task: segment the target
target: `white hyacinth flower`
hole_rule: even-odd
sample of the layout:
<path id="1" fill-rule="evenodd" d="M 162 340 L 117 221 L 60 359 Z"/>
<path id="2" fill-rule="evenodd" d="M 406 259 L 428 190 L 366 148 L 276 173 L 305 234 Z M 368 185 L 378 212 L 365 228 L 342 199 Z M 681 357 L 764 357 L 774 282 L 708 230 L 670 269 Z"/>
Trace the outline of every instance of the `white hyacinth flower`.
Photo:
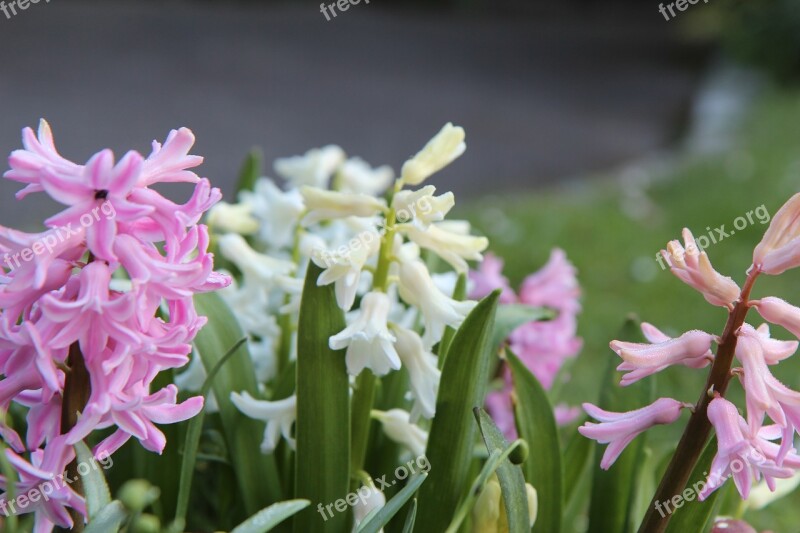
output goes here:
<path id="1" fill-rule="evenodd" d="M 435 285 L 424 263 L 418 260 L 401 263 L 399 271 L 399 294 L 405 302 L 420 309 L 425 323 L 425 330 L 422 339 L 426 348 L 430 348 L 441 339 L 445 326 L 455 328 L 459 327 L 467 315 L 478 303 L 471 301 L 457 301 L 443 294 Z"/>
<path id="2" fill-rule="evenodd" d="M 244 331 L 252 335 L 264 338 L 273 338 L 281 333 L 274 315 L 269 313 L 269 300 L 267 291 L 261 286 L 245 283 L 243 287 L 239 287 L 234 277 L 231 284 L 218 292 L 221 297 L 228 305 L 236 316 L 239 323 Z"/>
<path id="3" fill-rule="evenodd" d="M 294 189 L 283 191 L 269 178 L 260 178 L 255 184 L 254 191 L 243 191 L 238 194 L 240 202 L 251 206 L 252 213 L 260 222 L 259 238 L 271 248 L 279 249 L 292 245 L 295 227 L 305 210 L 303 199 L 298 190 Z"/>
<path id="4" fill-rule="evenodd" d="M 434 196 L 435 188 L 432 184 L 415 191 L 403 190 L 394 195 L 392 206 L 395 210 L 397 223 L 410 223 L 423 228 L 434 222 L 442 221 L 455 204 L 453 192 L 448 192 L 442 195 Z"/>
<path id="5" fill-rule="evenodd" d="M 252 214 L 252 206 L 246 203 L 231 204 L 221 201 L 212 207 L 207 216 L 207 225 L 214 230 L 225 232 L 231 232 L 246 235 L 250 235 L 256 233 L 260 227 L 259 222 Z"/>
<path id="6" fill-rule="evenodd" d="M 385 375 L 391 370 L 398 370 L 402 365 L 394 346 L 396 339 L 388 330 L 387 321 L 391 306 L 391 301 L 386 293 L 378 292 L 369 292 L 361 299 L 361 306 L 356 319 L 352 323 L 339 333 L 330 337 L 329 342 L 330 349 L 337 350 L 347 348 L 346 359 L 348 374 L 355 376 L 360 374 L 363 369 L 368 368 L 377 376 Z"/>
<path id="7" fill-rule="evenodd" d="M 423 456 L 427 445 L 428 433 L 410 421 L 410 417 L 409 413 L 401 409 L 392 409 L 388 411 L 384 411 L 372 410 L 372 417 L 381 422 L 385 434 L 395 442 L 408 448 L 415 457 Z"/>
<path id="8" fill-rule="evenodd" d="M 459 273 L 466 273 L 469 267 L 466 260 L 482 261 L 483 257 L 481 253 L 487 248 L 489 243 L 486 237 L 473 236 L 469 234 L 468 225 L 459 224 L 456 220 L 455 224 L 449 223 L 433 224 L 424 229 L 412 224 L 404 224 L 398 227 L 410 239 L 422 248 L 431 250 L 452 266 Z M 463 232 L 466 226 L 467 231 Z"/>
<path id="9" fill-rule="evenodd" d="M 353 514 L 354 522 L 352 531 L 355 533 L 363 520 L 373 511 L 383 508 L 386 503 L 385 495 L 379 490 L 374 485 L 360 487 L 357 491 L 359 498 L 353 508 Z M 361 496 L 361 492 L 364 488 L 368 491 L 368 494 L 362 501 Z M 381 533 L 385 530 L 381 529 L 378 533 Z"/>
<path id="10" fill-rule="evenodd" d="M 325 190 L 304 185 L 300 190 L 308 212 L 302 221 L 304 226 L 309 226 L 320 221 L 344 218 L 353 216 L 358 217 L 371 217 L 378 213 L 386 210 L 386 202 L 382 199 L 362 194 L 347 193 Z"/>
<path id="11" fill-rule="evenodd" d="M 355 157 L 349 159 L 339 168 L 334 179 L 338 189 L 343 192 L 365 194 L 374 196 L 380 194 L 387 189 L 394 179 L 395 175 L 393 169 L 387 165 L 382 166 L 374 169 L 366 162 L 363 159 Z"/>
<path id="12" fill-rule="evenodd" d="M 348 243 L 330 251 L 318 248 L 311 251 L 311 259 L 318 266 L 325 269 L 320 275 L 317 282 L 320 287 L 335 282 L 335 290 L 337 302 L 340 308 L 346 311 L 352 307 L 358 289 L 362 271 L 367 261 L 379 251 L 381 238 L 375 231 L 368 231 L 356 236 Z"/>
<path id="13" fill-rule="evenodd" d="M 296 419 L 296 395 L 277 401 L 264 401 L 255 399 L 245 390 L 242 394 L 231 392 L 231 400 L 242 413 L 251 418 L 267 422 L 261 449 L 262 453 L 268 454 L 275 450 L 281 434 L 293 450 L 296 442 L 292 435 L 292 428 Z"/>
<path id="14" fill-rule="evenodd" d="M 292 187 L 297 188 L 306 185 L 314 187 L 327 188 L 331 177 L 338 167 L 344 162 L 346 155 L 340 147 L 333 145 L 329 145 L 324 147 L 310 150 L 303 155 L 277 159 L 274 164 L 275 171 L 290 183 Z"/>
<path id="15" fill-rule="evenodd" d="M 220 250 L 223 256 L 237 266 L 244 276 L 244 284 L 250 286 L 262 286 L 270 287 L 274 282 L 276 276 L 292 274 L 296 266 L 292 262 L 271 257 L 253 250 L 242 236 L 231 233 L 221 237 L 219 241 Z"/>
<path id="16" fill-rule="evenodd" d="M 429 351 L 424 348 L 422 340 L 416 332 L 403 328 L 397 327 L 393 329 L 397 338 L 396 349 L 402 363 L 408 371 L 409 375 L 412 396 L 414 401 L 410 415 L 410 420 L 416 422 L 420 415 L 429 419 L 434 417 L 437 397 L 441 375 L 437 365 L 437 358 Z"/>
<path id="17" fill-rule="evenodd" d="M 464 128 L 454 126 L 452 123 L 447 123 L 442 129 L 421 151 L 403 165 L 400 178 L 408 185 L 418 185 L 430 176 L 443 168 L 464 153 L 466 149 Z"/>

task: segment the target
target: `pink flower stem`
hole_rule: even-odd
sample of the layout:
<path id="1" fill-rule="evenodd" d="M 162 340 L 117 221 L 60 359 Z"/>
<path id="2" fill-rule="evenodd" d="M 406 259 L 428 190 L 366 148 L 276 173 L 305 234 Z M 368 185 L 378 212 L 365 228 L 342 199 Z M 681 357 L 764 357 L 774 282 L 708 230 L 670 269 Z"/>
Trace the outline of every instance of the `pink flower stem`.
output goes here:
<path id="1" fill-rule="evenodd" d="M 752 268 L 738 299 L 731 310 L 704 388 L 663 477 L 639 528 L 639 533 L 660 533 L 666 530 L 671 514 L 666 512 L 663 516 L 656 508 L 657 503 L 671 500 L 674 496 L 682 493 L 695 466 L 709 438 L 712 427 L 707 415 L 707 408 L 714 395 L 709 390 L 723 397 L 731 377 L 731 369 L 737 341 L 736 333 L 743 324 L 749 308 L 749 298 L 752 287 L 759 273 L 758 269 Z"/>
<path id="2" fill-rule="evenodd" d="M 78 413 L 83 411 L 89 399 L 91 390 L 90 376 L 86 368 L 83 355 L 79 345 L 76 341 L 70 347 L 67 363 L 68 369 L 66 373 L 62 404 L 60 427 L 62 435 L 66 433 L 74 427 L 78 419 Z M 66 475 L 67 479 L 75 480 L 71 486 L 78 494 L 83 495 L 83 488 L 76 457 L 67 467 Z M 84 530 L 84 518 L 81 513 L 73 509 L 69 509 L 74 524 L 72 530 L 74 532 L 80 532 Z"/>

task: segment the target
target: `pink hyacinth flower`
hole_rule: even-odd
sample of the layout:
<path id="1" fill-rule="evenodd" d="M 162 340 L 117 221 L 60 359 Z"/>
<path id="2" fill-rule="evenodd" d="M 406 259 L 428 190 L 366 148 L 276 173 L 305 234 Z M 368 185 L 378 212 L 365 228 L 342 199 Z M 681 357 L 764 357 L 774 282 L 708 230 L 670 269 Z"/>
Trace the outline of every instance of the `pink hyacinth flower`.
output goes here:
<path id="1" fill-rule="evenodd" d="M 671 424 L 677 420 L 683 408 L 692 408 L 691 404 L 687 404 L 670 398 L 660 398 L 648 406 L 632 411 L 621 413 L 609 412 L 589 403 L 584 403 L 583 407 L 587 414 L 601 422 L 599 423 L 587 422 L 577 429 L 581 434 L 602 444 L 609 443 L 606 449 L 600 464 L 601 468 L 607 470 L 616 460 L 632 440 L 641 433 L 656 425 Z"/>
<path id="2" fill-rule="evenodd" d="M 575 267 L 568 260 L 566 254 L 563 250 L 557 248 L 552 251 L 547 263 L 538 271 L 526 277 L 520 288 L 519 295 L 519 301 L 527 305 L 551 307 L 563 313 L 577 314 L 581 308 L 579 301 L 580 289 L 576 276 L 577 272 Z"/>
<path id="3" fill-rule="evenodd" d="M 720 396 L 710 402 L 708 409 L 708 417 L 716 432 L 718 451 L 712 462 L 711 470 L 704 487 L 698 494 L 698 500 L 705 500 L 711 493 L 722 485 L 728 477 L 733 477 L 737 489 L 744 500 L 749 496 L 753 478 L 759 479 L 763 475 L 769 487 L 774 491 L 774 478 L 789 478 L 794 474 L 791 468 L 779 467 L 758 448 L 744 420 L 739 414 L 735 405 Z"/>
<path id="4" fill-rule="evenodd" d="M 469 279 L 473 286 L 468 297 L 472 299 L 482 299 L 498 288 L 502 290 L 499 300 L 499 304 L 507 304 L 516 302 L 517 298 L 506 277 L 502 275 L 503 265 L 503 260 L 491 253 L 486 253 L 478 271 L 472 270 L 469 273 Z"/>
<path id="5" fill-rule="evenodd" d="M 740 377 L 746 396 L 748 420 L 751 434 L 757 433 L 762 424 L 764 413 L 768 414 L 773 421 L 783 427 L 795 420 L 800 424 L 800 393 L 794 391 L 785 386 L 771 374 L 767 364 L 767 358 L 776 359 L 776 354 L 766 355 L 762 338 L 751 326 L 745 325 L 739 330 L 736 351 L 736 356 L 743 365 L 743 373 Z"/>
<path id="6" fill-rule="evenodd" d="M 661 253 L 673 273 L 684 282 L 702 294 L 707 301 L 713 305 L 727 307 L 739 297 L 740 291 L 739 287 L 730 277 L 722 276 L 712 266 L 706 253 L 698 247 L 692 234 L 688 228 L 684 228 L 683 233 L 685 248 L 676 240 L 668 242 L 667 250 L 662 250 Z"/>
<path id="7" fill-rule="evenodd" d="M 62 476 L 68 465 L 76 456 L 72 447 L 66 444 L 62 436 L 48 443 L 47 449 L 32 451 L 30 463 L 9 449 L 5 455 L 20 477 L 15 487 L 18 501 L 7 501 L 5 493 L 0 498 L 0 508 L 6 515 L 12 512 L 19 514 L 35 513 L 34 533 L 50 533 L 55 525 L 72 530 L 74 523 L 67 508 L 73 508 L 85 516 L 86 512 L 85 501 L 66 483 Z M 28 498 L 28 504 L 23 508 L 19 508 L 19 495 L 33 495 L 35 491 L 40 497 L 44 493 L 48 494 L 46 498 Z M 0 487 L 5 491 L 7 480 L 0 476 Z"/>
<path id="8" fill-rule="evenodd" d="M 759 300 L 751 301 L 750 305 L 756 308 L 759 314 L 766 320 L 771 323 L 782 326 L 795 336 L 800 338 L 800 309 L 782 299 L 775 297 L 766 297 Z"/>
<path id="9" fill-rule="evenodd" d="M 627 386 L 645 377 L 661 371 L 673 365 L 679 364 L 692 368 L 701 368 L 708 365 L 713 356 L 710 350 L 710 346 L 714 339 L 713 335 L 697 330 L 689 331 L 676 338 L 670 338 L 653 326 L 647 323 L 642 323 L 642 331 L 653 344 L 628 342 L 615 340 L 610 343 L 610 347 L 624 360 L 616 369 L 629 372 L 621 378 L 621 386 Z"/>
<path id="10" fill-rule="evenodd" d="M 753 265 L 761 272 L 772 275 L 778 275 L 789 269 L 800 265 L 800 192 L 791 197 L 778 211 L 773 217 L 770 224 L 761 241 L 754 250 L 753 257 Z"/>

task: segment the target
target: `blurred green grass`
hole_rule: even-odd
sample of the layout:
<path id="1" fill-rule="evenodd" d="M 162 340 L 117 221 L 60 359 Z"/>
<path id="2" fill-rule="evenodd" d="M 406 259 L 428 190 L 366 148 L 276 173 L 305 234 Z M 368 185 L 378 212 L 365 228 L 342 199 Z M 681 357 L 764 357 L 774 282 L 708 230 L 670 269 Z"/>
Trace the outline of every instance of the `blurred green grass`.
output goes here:
<path id="1" fill-rule="evenodd" d="M 655 254 L 670 240 L 679 238 L 682 227 L 690 228 L 696 237 L 724 224 L 726 232 L 732 230 L 735 219 L 763 205 L 771 216 L 800 186 L 800 92 L 772 89 L 761 95 L 729 151 L 710 157 L 678 155 L 665 172 L 648 166 L 631 167 L 617 175 L 591 177 L 569 187 L 521 195 L 488 197 L 459 207 L 459 213 L 490 238 L 492 251 L 506 260 L 505 272 L 514 286 L 546 261 L 553 246 L 562 248 L 578 269 L 583 292 L 579 331 L 584 340 L 583 351 L 566 372 L 568 380 L 558 394 L 558 400 L 574 405 L 598 399 L 600 377 L 610 358 L 618 357 L 607 346 L 630 313 L 674 335 L 693 328 L 721 335 L 726 319 L 726 310 L 708 305 L 701 296 L 658 265 Z M 753 216 L 754 223 L 706 249 L 715 269 L 742 284 L 752 257 L 752 250 L 768 226 Z M 681 368 L 667 370 L 658 376 L 658 394 L 694 402 L 702 390 L 707 371 Z M 790 505 L 800 503 L 800 491 L 768 510 L 752 516 L 754 524 L 777 531 L 796 531 L 800 522 L 800 511 L 789 510 Z M 781 276 L 758 280 L 753 297 L 777 295 L 800 306 L 800 271 L 791 271 Z M 679 424 L 651 431 L 655 448 L 665 450 L 673 446 L 686 421 L 684 417 Z M 800 390 L 800 355 L 782 363 L 775 374 L 791 387 Z M 789 339 L 789 334 L 773 326 L 773 336 Z M 762 322 L 753 311 L 748 320 L 756 326 Z M 734 398 L 739 398 L 740 386 L 733 384 Z"/>

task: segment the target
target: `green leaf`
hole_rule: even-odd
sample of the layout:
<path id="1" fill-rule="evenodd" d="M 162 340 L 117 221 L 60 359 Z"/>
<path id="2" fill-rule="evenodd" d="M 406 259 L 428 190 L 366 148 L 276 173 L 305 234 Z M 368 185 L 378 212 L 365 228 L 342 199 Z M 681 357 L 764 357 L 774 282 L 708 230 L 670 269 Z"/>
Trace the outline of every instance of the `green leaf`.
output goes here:
<path id="1" fill-rule="evenodd" d="M 118 532 L 122 524 L 127 517 L 127 512 L 122 503 L 116 499 L 98 511 L 95 517 L 89 521 L 84 530 L 84 533 L 111 533 Z"/>
<path id="2" fill-rule="evenodd" d="M 6 452 L 8 448 L 4 442 L 0 439 L 0 469 L 6 482 L 5 500 L 10 502 L 16 500 L 16 489 L 19 478 L 16 470 L 8 459 Z M 18 520 L 17 513 L 5 513 L 5 525 L 9 532 L 14 532 L 18 530 Z"/>
<path id="3" fill-rule="evenodd" d="M 295 497 L 309 499 L 311 507 L 295 516 L 294 531 L 304 533 L 309 531 L 330 532 L 345 532 L 348 521 L 347 513 L 336 513 L 326 521 L 314 510 L 320 503 L 324 506 L 346 496 L 349 491 L 350 461 L 350 409 L 349 382 L 343 350 L 334 351 L 329 348 L 329 338 L 346 327 L 343 313 L 336 303 L 333 285 L 319 287 L 316 280 L 322 271 L 318 266 L 312 263 L 308 267 L 302 298 L 298 325 L 296 455 L 295 480 Z"/>
<path id="4" fill-rule="evenodd" d="M 242 166 L 240 171 L 236 189 L 237 194 L 244 190 L 250 191 L 254 190 L 256 181 L 262 176 L 263 152 L 257 148 L 253 148 L 247 156 Z"/>
<path id="5" fill-rule="evenodd" d="M 499 293 L 496 291 L 479 303 L 467 317 L 457 332 L 450 347 L 442 372 L 435 417 L 431 425 L 426 454 L 431 466 L 428 482 L 423 486 L 419 498 L 418 521 L 424 525 L 426 531 L 445 531 L 468 485 L 469 471 L 477 429 L 472 419 L 472 409 L 483 405 L 488 381 L 489 363 L 494 351 L 490 344 Z"/>
<path id="6" fill-rule="evenodd" d="M 185 520 L 189 503 L 193 477 L 205 414 L 202 410 L 198 415 L 189 421 L 183 452 L 180 476 L 180 480 L 175 521 L 181 531 L 185 526 Z M 215 377 L 226 362 L 246 343 L 247 339 L 243 337 L 233 346 L 227 352 L 222 358 L 218 360 L 207 376 L 199 394 L 206 400 L 212 387 Z"/>
<path id="7" fill-rule="evenodd" d="M 606 445 L 595 444 L 594 469 L 589 520 L 589 533 L 605 533 L 611 531 L 623 533 L 632 530 L 631 518 L 635 503 L 641 466 L 645 456 L 645 435 L 640 435 L 628 446 L 608 471 L 600 469 L 599 464 Z M 609 356 L 609 364 L 604 378 L 598 406 L 603 409 L 616 412 L 624 412 L 640 408 L 653 401 L 653 379 L 644 380 L 624 388 L 619 385 L 620 373 L 615 370 L 618 363 L 615 357 Z M 635 320 L 629 320 L 618 338 L 638 339 L 640 334 Z"/>
<path id="8" fill-rule="evenodd" d="M 541 307 L 535 307 L 519 304 L 505 304 L 498 307 L 494 328 L 492 334 L 491 346 L 495 349 L 500 346 L 507 337 L 518 327 L 529 322 L 548 320 L 554 318 L 555 314 L 552 310 Z"/>
<path id="9" fill-rule="evenodd" d="M 575 488 L 579 485 L 580 479 L 586 470 L 586 466 L 589 458 L 592 454 L 594 442 L 575 432 L 567 445 L 564 455 L 564 502 L 567 506 L 571 501 L 575 492 Z"/>
<path id="10" fill-rule="evenodd" d="M 522 465 L 526 480 L 538 491 L 538 510 L 533 532 L 558 533 L 561 529 L 563 498 L 563 473 L 558 429 L 554 418 L 553 409 L 544 390 L 536 378 L 514 354 L 507 350 L 507 358 L 511 372 L 513 384 L 515 417 L 519 436 L 529 444 L 529 457 Z"/>
<path id="11" fill-rule="evenodd" d="M 386 526 L 389 522 L 413 496 L 428 476 L 425 472 L 411 478 L 405 487 L 404 487 L 378 511 L 359 525 L 356 533 L 376 533 Z"/>
<path id="12" fill-rule="evenodd" d="M 311 503 L 307 500 L 297 499 L 276 503 L 260 511 L 232 530 L 231 533 L 265 533 L 306 507 Z"/>
<path id="13" fill-rule="evenodd" d="M 264 422 L 251 419 L 240 412 L 231 401 L 231 393 L 246 391 L 256 398 L 260 397 L 251 358 L 246 344 L 236 351 L 235 355 L 218 372 L 211 386 L 217 402 L 230 458 L 246 513 L 252 515 L 272 502 L 281 500 L 282 496 L 273 455 L 264 455 L 259 451 L 264 429 Z M 218 365 L 229 349 L 245 336 L 227 304 L 216 293 L 205 293 L 194 296 L 198 314 L 208 316 L 208 323 L 197 335 L 195 345 L 207 373 L 211 372 Z"/>
<path id="14" fill-rule="evenodd" d="M 705 486 L 706 478 L 704 474 L 710 471 L 712 462 L 717 450 L 716 436 L 710 440 L 692 472 L 683 493 L 675 496 L 681 496 L 681 507 L 676 508 L 673 502 L 668 502 L 668 508 L 662 512 L 674 511 L 665 533 L 685 533 L 691 531 L 705 531 L 713 516 L 715 516 L 719 498 L 722 489 L 715 490 L 705 501 L 697 501 L 697 494 Z"/>
<path id="15" fill-rule="evenodd" d="M 524 475 L 520 466 L 512 463 L 509 459 L 505 459 L 499 466 L 496 471 L 499 482 L 507 516 L 509 531 L 526 531 L 529 527 L 529 518 L 527 494 Z M 486 446 L 489 452 L 505 449 L 510 445 L 491 418 L 483 409 L 475 408 L 474 413 Z"/>
<path id="16" fill-rule="evenodd" d="M 417 509 L 418 505 L 416 498 L 412 500 L 411 507 L 407 514 L 402 533 L 413 533 L 414 528 Z"/>
<path id="17" fill-rule="evenodd" d="M 85 497 L 89 519 L 92 519 L 111 502 L 110 492 L 99 464 L 95 460 L 91 451 L 84 442 L 79 442 L 74 445 L 76 453 L 76 459 L 78 466 L 78 471 L 81 476 L 83 488 L 83 493 Z M 84 475 L 82 470 L 88 471 Z"/>

